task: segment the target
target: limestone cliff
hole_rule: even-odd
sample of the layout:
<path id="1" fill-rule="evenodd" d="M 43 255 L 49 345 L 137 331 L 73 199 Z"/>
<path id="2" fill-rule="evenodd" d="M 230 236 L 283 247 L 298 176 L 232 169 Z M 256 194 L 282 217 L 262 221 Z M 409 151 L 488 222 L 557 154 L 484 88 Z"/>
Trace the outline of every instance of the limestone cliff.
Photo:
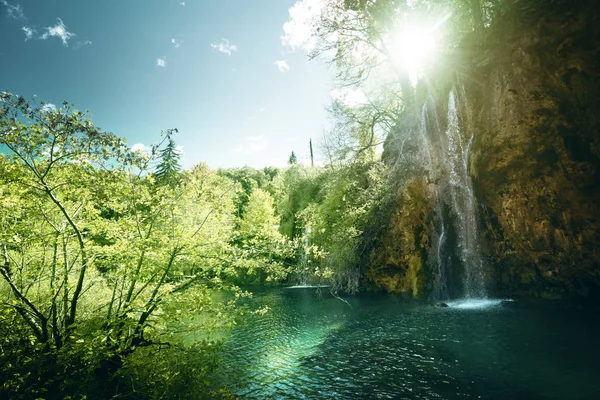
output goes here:
<path id="1" fill-rule="evenodd" d="M 433 143 L 444 132 L 447 95 L 452 86 L 462 88 L 461 109 L 463 128 L 475 132 L 468 167 L 477 200 L 483 255 L 487 269 L 487 285 L 491 295 L 519 295 L 556 297 L 597 296 L 600 291 L 600 14 L 594 1 L 578 2 L 557 1 L 537 3 L 533 1 L 517 1 L 487 29 L 485 36 L 465 37 L 454 61 L 448 63 L 453 71 L 435 89 L 438 132 L 431 133 Z M 436 238 L 440 231 L 439 221 L 444 209 L 435 205 L 435 191 L 444 192 L 434 169 L 444 170 L 442 165 L 420 173 L 424 180 L 414 179 L 419 173 L 397 174 L 402 184 L 390 189 L 398 192 L 393 208 L 382 222 L 386 227 L 373 242 L 365 275 L 367 284 L 384 290 L 411 293 L 416 297 L 430 293 L 439 277 L 433 274 Z M 444 279 L 456 280 L 458 265 L 449 240 L 444 250 L 455 270 Z M 399 156 L 392 138 L 388 138 L 385 157 L 389 160 Z"/>
<path id="2" fill-rule="evenodd" d="M 477 117 L 473 127 L 476 131 L 470 165 L 487 240 L 490 263 L 494 269 L 494 283 L 497 291 L 555 296 L 574 295 L 585 296 L 600 289 L 600 116 L 600 22 L 596 8 L 591 2 L 583 2 L 570 8 L 531 11 L 515 9 L 492 28 L 486 44 L 488 50 L 479 58 L 480 66 L 473 69 L 475 79 L 465 80 L 468 105 Z"/>

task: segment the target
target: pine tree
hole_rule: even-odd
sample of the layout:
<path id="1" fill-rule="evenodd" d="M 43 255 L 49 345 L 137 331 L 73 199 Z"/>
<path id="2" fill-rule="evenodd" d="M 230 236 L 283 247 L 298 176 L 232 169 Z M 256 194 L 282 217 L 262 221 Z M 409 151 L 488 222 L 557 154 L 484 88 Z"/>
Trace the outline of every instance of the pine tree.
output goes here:
<path id="1" fill-rule="evenodd" d="M 289 158 L 288 163 L 288 164 L 293 165 L 297 164 L 297 158 L 293 150 Z"/>
<path id="2" fill-rule="evenodd" d="M 177 186 L 180 182 L 181 177 L 180 174 L 181 168 L 180 161 L 181 153 L 177 150 L 175 142 L 171 136 L 174 130 L 170 130 L 166 133 L 168 141 L 166 147 L 159 152 L 161 160 L 157 167 L 155 175 L 156 184 L 160 186 L 167 185 L 173 187 Z"/>

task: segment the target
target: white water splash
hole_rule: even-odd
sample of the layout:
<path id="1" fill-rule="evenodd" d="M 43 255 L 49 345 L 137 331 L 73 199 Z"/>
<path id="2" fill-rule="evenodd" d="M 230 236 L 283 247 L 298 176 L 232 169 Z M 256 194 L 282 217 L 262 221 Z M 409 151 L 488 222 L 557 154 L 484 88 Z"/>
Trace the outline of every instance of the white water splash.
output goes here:
<path id="1" fill-rule="evenodd" d="M 452 301 L 446 303 L 449 308 L 469 310 L 474 309 L 487 309 L 496 307 L 500 306 L 504 302 L 510 302 L 514 300 L 508 299 L 497 299 L 475 298 L 470 298 L 468 299 L 463 299 Z"/>
<path id="2" fill-rule="evenodd" d="M 287 286 L 283 288 L 288 289 L 296 289 L 315 288 L 326 288 L 330 286 L 328 285 L 294 285 L 292 286 Z"/>

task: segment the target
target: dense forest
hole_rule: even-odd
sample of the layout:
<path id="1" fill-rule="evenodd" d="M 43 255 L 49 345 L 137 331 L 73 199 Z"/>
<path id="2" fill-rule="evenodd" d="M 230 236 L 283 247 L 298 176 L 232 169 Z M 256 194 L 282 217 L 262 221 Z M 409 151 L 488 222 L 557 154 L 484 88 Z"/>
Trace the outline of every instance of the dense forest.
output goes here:
<path id="1" fill-rule="evenodd" d="M 327 158 L 322 165 L 301 165 L 294 153 L 280 155 L 287 167 L 212 169 L 204 163 L 182 170 L 177 128 L 163 130 L 148 151 L 133 151 L 118 134 L 105 132 L 69 102 L 50 110 L 42 100 L 1 92 L 0 101 L 0 398 L 237 398 L 215 380 L 222 340 L 233 327 L 271 312 L 250 302 L 254 288 L 293 285 L 323 285 L 339 301 L 361 292 L 387 292 L 427 302 L 491 296 L 596 299 L 600 296 L 600 215 L 599 54 L 599 15 L 595 1 L 485 0 L 333 0 L 324 2 L 311 27 L 316 45 L 309 56 L 333 64 L 338 88 L 360 90 L 366 100 L 356 103 L 338 97 L 328 108 L 335 125 L 317 144 Z M 412 39 L 420 49 L 407 63 L 392 47 L 398 27 L 410 26 L 413 16 L 440 28 L 438 62 L 428 60 L 427 43 Z"/>

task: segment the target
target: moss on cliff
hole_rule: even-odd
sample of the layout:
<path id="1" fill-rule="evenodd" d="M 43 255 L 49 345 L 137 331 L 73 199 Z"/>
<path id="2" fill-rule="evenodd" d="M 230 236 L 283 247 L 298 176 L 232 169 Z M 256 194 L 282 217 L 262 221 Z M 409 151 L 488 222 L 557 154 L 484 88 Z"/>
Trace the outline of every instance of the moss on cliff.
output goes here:
<path id="1" fill-rule="evenodd" d="M 377 290 L 383 290 L 394 293 L 406 293 L 415 298 L 423 298 L 428 294 L 430 276 L 428 262 L 428 255 L 432 214 L 431 193 L 424 179 L 410 179 L 402 188 L 398 194 L 398 199 L 381 237 L 377 238 L 369 255 L 369 264 L 365 277 L 368 285 Z"/>

